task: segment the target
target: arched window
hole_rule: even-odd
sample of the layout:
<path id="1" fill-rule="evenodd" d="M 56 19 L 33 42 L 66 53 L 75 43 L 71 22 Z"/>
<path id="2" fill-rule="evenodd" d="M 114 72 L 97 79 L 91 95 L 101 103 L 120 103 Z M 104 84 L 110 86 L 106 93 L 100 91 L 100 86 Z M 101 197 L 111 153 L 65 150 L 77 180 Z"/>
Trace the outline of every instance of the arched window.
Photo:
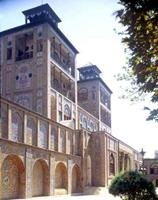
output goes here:
<path id="1" fill-rule="evenodd" d="M 68 104 L 65 104 L 64 109 L 64 120 L 70 120 L 71 118 L 71 110 Z"/>
<path id="2" fill-rule="evenodd" d="M 53 80 L 53 85 L 54 89 L 60 92 L 60 88 L 61 90 L 60 85 L 60 84 L 58 80 L 56 79 Z"/>
<path id="3" fill-rule="evenodd" d="M 150 170 L 150 174 L 158 174 L 158 164 L 155 164 L 155 163 L 151 165 Z"/>
<path id="4" fill-rule="evenodd" d="M 29 117 L 28 116 L 27 122 L 27 126 L 26 139 L 26 143 L 29 144 L 35 145 L 36 144 L 35 137 L 36 130 L 35 126 L 35 122 L 33 118 Z"/>
<path id="5" fill-rule="evenodd" d="M 57 132 L 57 128 L 52 125 L 51 128 L 51 135 L 50 148 L 53 150 L 57 151 L 58 149 L 58 143 Z"/>
<path id="6" fill-rule="evenodd" d="M 87 129 L 87 120 L 84 116 L 83 118 L 82 123 L 83 128 Z"/>
<path id="7" fill-rule="evenodd" d="M 88 99 L 88 89 L 86 88 L 82 88 L 79 90 L 78 97 L 79 102 L 80 101 L 84 101 Z"/>
<path id="8" fill-rule="evenodd" d="M 62 130 L 61 128 L 60 133 L 60 151 L 64 153 L 66 152 L 66 135 L 65 130 Z"/>
<path id="9" fill-rule="evenodd" d="M 39 147 L 46 148 L 47 148 L 47 136 L 48 128 L 46 123 L 42 121 L 40 121 L 39 135 L 38 133 L 39 136 L 38 141 L 38 143 Z"/>
<path id="10" fill-rule="evenodd" d="M 90 125 L 91 131 L 94 131 L 94 123 L 92 122 L 90 122 Z"/>
<path id="11" fill-rule="evenodd" d="M 109 174 L 111 175 L 115 175 L 115 162 L 114 155 L 112 154 L 110 154 L 109 163 Z"/>

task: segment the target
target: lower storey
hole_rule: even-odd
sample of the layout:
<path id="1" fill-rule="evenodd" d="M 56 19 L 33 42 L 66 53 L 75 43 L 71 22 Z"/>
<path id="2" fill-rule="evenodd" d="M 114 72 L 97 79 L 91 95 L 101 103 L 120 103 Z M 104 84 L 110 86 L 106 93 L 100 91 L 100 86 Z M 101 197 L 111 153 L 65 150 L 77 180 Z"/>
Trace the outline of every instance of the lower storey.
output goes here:
<path id="1" fill-rule="evenodd" d="M 10 142 L 0 140 L 0 199 L 30 198 L 32 197 L 39 196 L 58 195 L 62 194 L 81 193 L 83 190 L 83 182 L 81 166 L 82 165 L 80 156 L 74 156 L 61 154 L 57 152 L 51 152 L 27 146 L 20 144 L 14 144 Z"/>

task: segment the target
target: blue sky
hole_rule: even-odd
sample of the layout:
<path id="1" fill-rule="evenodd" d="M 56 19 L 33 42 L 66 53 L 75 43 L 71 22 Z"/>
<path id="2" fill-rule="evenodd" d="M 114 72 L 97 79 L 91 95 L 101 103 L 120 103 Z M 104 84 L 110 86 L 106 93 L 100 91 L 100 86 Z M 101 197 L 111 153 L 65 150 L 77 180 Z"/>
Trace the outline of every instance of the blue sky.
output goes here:
<path id="1" fill-rule="evenodd" d="M 147 152 L 146 157 L 153 157 L 154 153 L 154 150 L 158 149 L 158 124 L 154 122 L 145 122 L 146 114 L 144 110 L 143 112 L 144 103 L 142 102 L 135 105 L 126 100 L 122 100 L 118 98 L 121 92 L 120 87 L 121 82 L 119 84 L 113 76 L 122 71 L 122 67 L 126 64 L 126 56 L 124 53 L 124 48 L 121 42 L 121 37 L 116 34 L 114 30 L 116 28 L 120 28 L 113 14 L 120 6 L 117 4 L 117 0 L 42 0 L 0 0 L 0 31 L 16 26 L 20 25 L 24 23 L 24 18 L 21 11 L 40 5 L 42 3 L 48 3 L 58 15 L 62 21 L 59 25 L 59 27 L 80 52 L 76 62 L 78 67 L 90 63 L 96 64 L 102 72 L 102 77 L 112 90 L 113 91 L 112 104 L 112 134 L 116 137 L 122 140 L 138 150 L 142 148 Z"/>

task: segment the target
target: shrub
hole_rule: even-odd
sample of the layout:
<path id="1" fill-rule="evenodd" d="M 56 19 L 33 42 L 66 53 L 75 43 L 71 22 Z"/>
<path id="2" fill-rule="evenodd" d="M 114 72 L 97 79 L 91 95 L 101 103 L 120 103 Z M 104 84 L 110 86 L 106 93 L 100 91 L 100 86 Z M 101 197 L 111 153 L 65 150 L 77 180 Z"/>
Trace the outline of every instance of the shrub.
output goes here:
<path id="1" fill-rule="evenodd" d="M 129 171 L 122 173 L 117 176 L 113 179 L 109 188 L 109 191 L 112 195 L 121 197 L 121 199 L 126 200 L 158 200 L 158 198 L 156 194 L 154 185 L 149 181 L 145 178 L 145 176 L 135 171 Z"/>

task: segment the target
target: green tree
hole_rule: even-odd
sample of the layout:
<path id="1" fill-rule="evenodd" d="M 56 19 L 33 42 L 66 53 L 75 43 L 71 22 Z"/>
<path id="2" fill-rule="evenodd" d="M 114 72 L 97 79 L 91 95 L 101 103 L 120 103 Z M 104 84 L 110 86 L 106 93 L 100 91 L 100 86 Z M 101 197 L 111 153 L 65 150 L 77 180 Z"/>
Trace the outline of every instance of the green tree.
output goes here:
<path id="1" fill-rule="evenodd" d="M 121 197 L 121 199 L 126 200 L 158 200 L 158 198 L 156 194 L 154 185 L 145 178 L 144 175 L 141 174 L 135 171 L 129 171 L 120 174 L 113 179 L 109 188 L 109 191 L 112 195 Z"/>
<path id="2" fill-rule="evenodd" d="M 126 45 L 126 50 L 128 58 L 127 66 L 125 68 L 125 74 L 119 74 L 118 79 L 121 80 L 125 79 L 130 81 L 131 85 L 130 89 L 127 89 L 126 93 L 129 97 L 129 92 L 134 94 L 130 100 L 137 100 L 136 93 L 139 98 L 143 94 L 150 94 L 150 99 L 156 106 L 153 108 L 145 108 L 149 110 L 149 115 L 148 120 L 154 120 L 158 121 L 158 0 L 118 0 L 118 2 L 123 8 L 115 12 L 116 17 L 119 19 L 119 23 L 123 26 L 123 30 L 120 34 L 122 35 L 122 43 Z"/>

